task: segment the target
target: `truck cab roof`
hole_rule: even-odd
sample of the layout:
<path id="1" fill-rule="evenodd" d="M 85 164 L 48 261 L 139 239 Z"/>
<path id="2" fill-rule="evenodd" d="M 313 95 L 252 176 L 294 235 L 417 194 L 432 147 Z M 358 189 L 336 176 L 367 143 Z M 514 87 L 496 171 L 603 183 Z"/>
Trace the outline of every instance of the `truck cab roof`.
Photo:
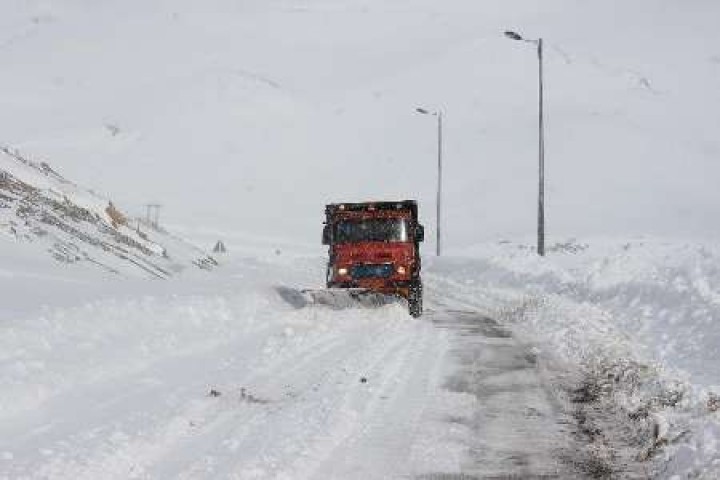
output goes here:
<path id="1" fill-rule="evenodd" d="M 374 201 L 358 203 L 335 203 L 326 205 L 326 216 L 328 219 L 345 216 L 349 217 L 375 215 L 379 217 L 391 217 L 406 216 L 403 212 L 409 212 L 410 216 L 413 220 L 417 220 L 417 202 L 414 200 L 403 200 L 399 201 Z"/>

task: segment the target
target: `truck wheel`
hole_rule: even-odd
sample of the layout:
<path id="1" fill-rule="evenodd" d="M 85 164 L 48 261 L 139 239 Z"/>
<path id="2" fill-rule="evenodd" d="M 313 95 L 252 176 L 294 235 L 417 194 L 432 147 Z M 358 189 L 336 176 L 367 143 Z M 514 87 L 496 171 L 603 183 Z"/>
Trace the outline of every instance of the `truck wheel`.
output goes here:
<path id="1" fill-rule="evenodd" d="M 408 305 L 409 313 L 412 317 L 417 318 L 421 316 L 423 311 L 422 294 L 422 284 L 420 280 L 412 282 L 409 288 L 408 301 Z"/>

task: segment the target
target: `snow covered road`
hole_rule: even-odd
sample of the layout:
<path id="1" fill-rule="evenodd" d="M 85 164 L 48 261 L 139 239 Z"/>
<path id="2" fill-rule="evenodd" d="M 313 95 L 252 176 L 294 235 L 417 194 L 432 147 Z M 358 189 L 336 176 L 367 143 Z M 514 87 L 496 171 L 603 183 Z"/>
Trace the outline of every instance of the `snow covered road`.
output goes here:
<path id="1" fill-rule="evenodd" d="M 551 376 L 539 366 L 531 348 L 518 342 L 503 326 L 477 313 L 446 310 L 439 305 L 420 320 L 409 318 L 403 305 L 389 305 L 374 309 L 334 310 L 323 307 L 294 308 L 271 288 L 212 296 L 175 296 L 163 299 L 102 301 L 52 313 L 34 322 L 4 324 L 8 348 L 4 350 L 0 420 L 0 478 L 166 478 L 317 479 L 446 478 L 463 473 L 480 476 L 537 475 L 564 478 L 576 476 L 566 458 L 573 441 L 567 416 L 552 394 Z"/>
<path id="2" fill-rule="evenodd" d="M 445 311 L 433 315 L 436 323 L 457 333 L 451 352 L 455 360 L 456 370 L 447 380 L 446 385 L 450 390 L 472 395 L 477 399 L 471 415 L 449 417 L 470 429 L 469 458 L 463 461 L 462 473 L 479 477 L 504 478 L 515 476 L 519 478 L 566 478 L 578 476 L 568 465 L 563 465 L 563 459 L 569 459 L 572 441 L 571 430 L 564 427 L 572 422 L 557 400 L 555 390 L 543 376 L 533 349 L 518 343 L 508 330 L 493 320 L 473 312 Z"/>

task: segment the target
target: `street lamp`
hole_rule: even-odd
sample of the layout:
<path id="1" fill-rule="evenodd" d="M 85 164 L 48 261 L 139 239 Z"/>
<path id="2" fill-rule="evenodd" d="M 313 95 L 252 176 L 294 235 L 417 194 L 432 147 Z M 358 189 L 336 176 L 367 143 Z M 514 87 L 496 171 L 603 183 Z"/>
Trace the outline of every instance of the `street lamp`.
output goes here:
<path id="1" fill-rule="evenodd" d="M 442 139 L 443 115 L 441 111 L 432 111 L 422 108 L 416 108 L 416 112 L 425 115 L 430 115 L 437 118 L 437 154 L 438 162 L 437 166 L 438 170 L 437 179 L 436 219 L 436 255 L 441 256 L 441 205 L 442 183 Z"/>
<path id="2" fill-rule="evenodd" d="M 544 200 L 544 122 L 543 95 L 543 39 L 526 39 L 519 34 L 513 31 L 505 31 L 505 36 L 513 40 L 526 42 L 536 45 L 539 65 L 539 111 L 538 138 L 539 143 L 538 147 L 539 167 L 538 202 L 538 221 L 537 244 L 537 251 L 540 256 L 544 256 L 545 252 L 545 223 Z"/>

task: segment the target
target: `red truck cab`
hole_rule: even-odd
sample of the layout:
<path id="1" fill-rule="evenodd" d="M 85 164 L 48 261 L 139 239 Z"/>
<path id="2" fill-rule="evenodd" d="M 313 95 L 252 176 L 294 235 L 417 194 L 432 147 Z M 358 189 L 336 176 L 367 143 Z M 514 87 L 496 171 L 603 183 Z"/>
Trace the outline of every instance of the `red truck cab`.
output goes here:
<path id="1" fill-rule="evenodd" d="M 424 227 L 418 223 L 417 203 L 412 200 L 394 202 L 375 202 L 330 204 L 326 206 L 326 217 L 322 243 L 329 246 L 329 260 L 327 266 L 327 288 L 361 289 L 376 293 L 400 296 L 407 300 L 410 314 L 418 318 L 422 313 L 422 300 L 421 261 L 419 245 L 424 239 Z"/>

